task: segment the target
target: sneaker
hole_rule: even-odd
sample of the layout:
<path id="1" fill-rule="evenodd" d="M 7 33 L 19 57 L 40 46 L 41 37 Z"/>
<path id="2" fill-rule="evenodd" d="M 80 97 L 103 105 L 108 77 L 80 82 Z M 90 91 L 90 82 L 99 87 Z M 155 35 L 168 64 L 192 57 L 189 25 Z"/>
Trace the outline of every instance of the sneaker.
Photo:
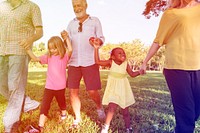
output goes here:
<path id="1" fill-rule="evenodd" d="M 24 112 L 29 112 L 29 111 L 37 109 L 39 107 L 40 103 L 34 100 L 32 100 L 28 97 L 26 97 L 25 102 L 24 108 Z"/>
<path id="2" fill-rule="evenodd" d="M 65 120 L 66 118 L 66 114 L 64 115 L 61 114 L 61 120 Z"/>
<path id="3" fill-rule="evenodd" d="M 24 132 L 25 133 L 41 133 L 41 130 L 31 125 L 29 126 L 28 126 Z"/>
<path id="4" fill-rule="evenodd" d="M 77 128 L 81 125 L 79 125 L 81 121 L 81 119 L 78 119 L 74 120 L 72 126 L 71 124 L 70 128 Z"/>
<path id="5" fill-rule="evenodd" d="M 101 133 L 108 133 L 109 127 L 110 126 L 105 124 L 103 125 L 102 126 Z"/>
<path id="6" fill-rule="evenodd" d="M 59 123 L 64 121 L 67 117 L 68 116 L 64 115 L 61 114 L 59 118 Z"/>
<path id="7" fill-rule="evenodd" d="M 106 116 L 103 108 L 102 109 L 98 109 L 97 112 L 99 119 L 103 120 L 103 118 L 104 120 Z"/>
<path id="8" fill-rule="evenodd" d="M 133 133 L 133 129 L 131 128 L 127 128 L 126 131 L 126 133 Z"/>

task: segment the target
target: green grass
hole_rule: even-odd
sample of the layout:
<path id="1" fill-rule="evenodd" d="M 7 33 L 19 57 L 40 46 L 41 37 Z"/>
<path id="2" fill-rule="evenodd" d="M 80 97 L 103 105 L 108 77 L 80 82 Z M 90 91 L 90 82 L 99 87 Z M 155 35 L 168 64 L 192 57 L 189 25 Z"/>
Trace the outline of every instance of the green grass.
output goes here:
<path id="1" fill-rule="evenodd" d="M 131 124 L 134 129 L 134 133 L 169 133 L 173 131 L 174 125 L 174 114 L 170 96 L 167 86 L 162 73 L 158 72 L 148 72 L 145 76 L 141 76 L 134 78 L 129 78 L 130 83 L 136 100 L 136 103 L 129 108 L 131 116 Z M 49 118 L 45 125 L 45 133 L 95 133 L 99 132 L 101 123 L 98 120 L 96 111 L 96 107 L 93 101 L 89 97 L 85 91 L 83 82 L 81 82 L 80 97 L 82 104 L 81 110 L 82 114 L 83 121 L 81 124 L 79 129 L 74 130 L 70 130 L 69 127 L 72 123 L 74 114 L 70 105 L 69 94 L 68 88 L 66 91 L 67 109 L 68 114 L 68 118 L 64 121 L 60 123 L 59 120 L 59 116 L 60 114 L 58 106 L 54 98 L 51 108 L 49 112 Z M 29 72 L 27 89 L 26 93 L 32 98 L 41 102 L 45 83 L 46 72 L 38 70 L 36 71 L 31 71 Z M 24 128 L 30 124 L 37 125 L 39 116 L 39 109 L 30 113 L 22 113 L 22 121 L 18 132 L 23 133 Z M 118 109 L 111 123 L 110 132 L 119 133 L 124 133 L 124 124 L 120 109 Z M 102 89 L 100 93 L 102 97 L 106 85 L 107 77 L 107 71 L 101 71 Z M 0 118 L 2 121 L 3 113 L 5 110 L 7 102 L 1 95 L 0 98 Z M 3 132 L 3 125 L 1 120 L 0 123 L 0 132 Z M 197 123 L 196 133 L 199 132 L 200 123 Z M 158 128 L 156 131 L 156 126 Z M 106 112 L 107 110 L 105 105 Z"/>

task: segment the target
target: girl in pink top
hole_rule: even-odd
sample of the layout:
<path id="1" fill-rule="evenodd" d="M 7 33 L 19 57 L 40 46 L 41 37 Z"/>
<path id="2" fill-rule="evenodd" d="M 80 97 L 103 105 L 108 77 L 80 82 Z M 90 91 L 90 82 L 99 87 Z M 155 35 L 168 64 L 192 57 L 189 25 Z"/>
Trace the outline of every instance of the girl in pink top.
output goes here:
<path id="1" fill-rule="evenodd" d="M 42 64 L 48 64 L 47 75 L 45 89 L 40 111 L 40 116 L 39 121 L 38 128 L 31 126 L 30 125 L 26 132 L 29 133 L 33 133 L 41 132 L 43 129 L 45 122 L 47 119 L 48 112 L 53 98 L 55 97 L 61 110 L 61 120 L 64 120 L 66 117 L 66 102 L 65 97 L 66 77 L 66 68 L 67 64 L 72 52 L 71 42 L 70 42 L 69 38 L 65 38 L 67 39 L 63 42 L 61 38 L 57 36 L 52 36 L 48 41 L 48 53 L 39 57 L 36 57 L 31 50 L 27 50 L 27 52 L 32 59 L 32 61 L 39 62 Z M 68 50 L 67 52 L 66 48 L 67 46 Z"/>

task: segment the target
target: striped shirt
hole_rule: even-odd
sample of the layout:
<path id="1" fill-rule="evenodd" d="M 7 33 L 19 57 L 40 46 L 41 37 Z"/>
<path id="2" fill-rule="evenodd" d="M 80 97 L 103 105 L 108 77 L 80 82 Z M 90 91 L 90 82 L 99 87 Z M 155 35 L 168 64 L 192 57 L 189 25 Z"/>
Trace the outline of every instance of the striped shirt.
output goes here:
<path id="1" fill-rule="evenodd" d="M 42 21 L 40 8 L 34 3 L 28 0 L 22 0 L 21 4 L 15 7 L 12 7 L 8 1 L 3 1 L 5 2 L 0 3 L 0 55 L 8 55 L 12 54 L 17 55 L 26 55 L 26 51 L 20 45 L 19 47 L 19 42 L 28 38 L 34 35 L 35 33 L 35 27 L 40 26 L 42 26 Z"/>

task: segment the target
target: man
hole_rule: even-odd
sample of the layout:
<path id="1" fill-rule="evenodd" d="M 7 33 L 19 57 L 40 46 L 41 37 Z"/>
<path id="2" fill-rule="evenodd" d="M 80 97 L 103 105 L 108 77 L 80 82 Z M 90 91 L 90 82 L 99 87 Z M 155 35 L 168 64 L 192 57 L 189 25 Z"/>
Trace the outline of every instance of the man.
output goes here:
<path id="1" fill-rule="evenodd" d="M 32 46 L 33 42 L 37 40 L 43 36 L 43 32 L 41 14 L 39 7 L 34 3 L 28 0 L 7 0 L 0 3 L 0 63 L 0 93 L 8 100 L 8 104 L 3 118 L 3 123 L 5 128 L 5 132 L 14 132 L 12 128 L 20 119 L 21 111 L 23 110 L 26 112 L 36 108 L 39 106 L 38 102 L 30 99 L 30 98 L 25 96 L 25 89 L 27 81 L 28 67 L 29 59 L 24 48 L 28 49 Z"/>
<path id="2" fill-rule="evenodd" d="M 101 102 L 101 99 L 98 90 L 101 89 L 101 84 L 100 80 L 99 67 L 95 64 L 94 55 L 94 50 L 93 46 L 90 45 L 92 41 L 88 42 L 91 37 L 95 37 L 94 42 L 98 45 L 102 45 L 104 41 L 104 36 L 103 36 L 101 24 L 98 18 L 89 16 L 86 12 L 87 7 L 87 3 L 86 0 L 72 0 L 73 9 L 76 16 L 69 24 L 67 29 L 68 33 L 65 31 L 61 32 L 61 35 L 64 40 L 69 34 L 72 43 L 73 51 L 72 55 L 69 62 L 68 75 L 68 87 L 70 90 L 70 97 L 73 110 L 76 118 L 72 126 L 75 127 L 78 125 L 81 120 L 80 107 L 81 109 L 81 103 L 78 95 L 79 91 L 80 81 L 82 77 L 85 83 L 87 92 L 88 92 L 92 100 L 96 103 L 97 107 L 97 112 L 100 119 L 104 119 L 105 115 Z"/>

